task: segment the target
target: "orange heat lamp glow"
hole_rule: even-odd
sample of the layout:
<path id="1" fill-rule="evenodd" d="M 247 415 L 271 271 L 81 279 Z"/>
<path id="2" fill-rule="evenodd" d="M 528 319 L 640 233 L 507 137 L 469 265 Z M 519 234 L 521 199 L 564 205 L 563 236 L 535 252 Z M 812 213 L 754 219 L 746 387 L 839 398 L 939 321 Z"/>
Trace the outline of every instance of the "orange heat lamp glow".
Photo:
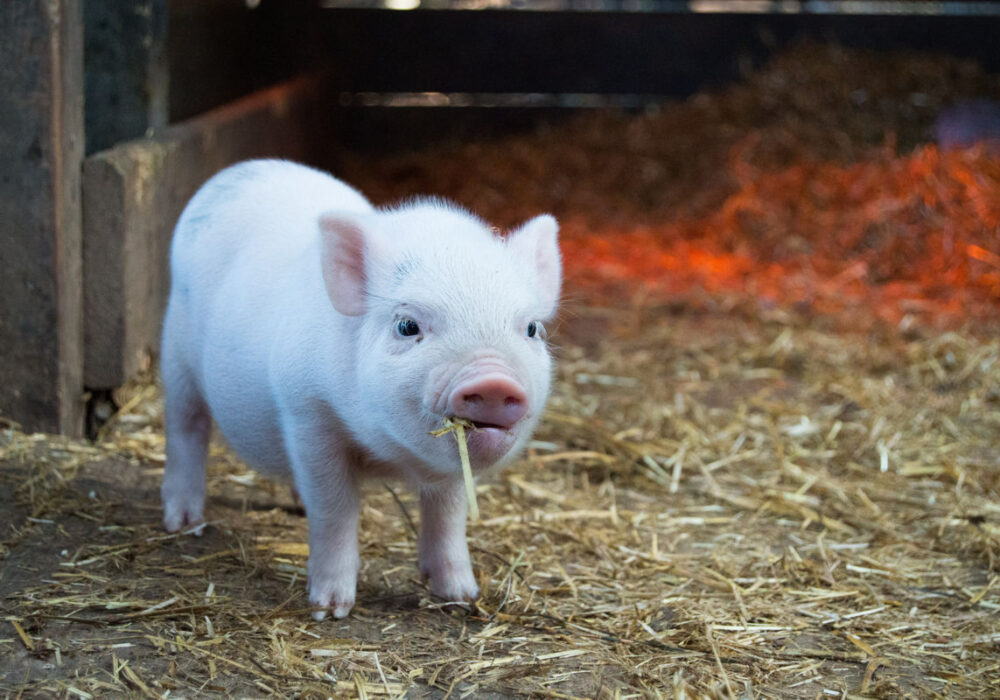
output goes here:
<path id="1" fill-rule="evenodd" d="M 582 221 L 563 222 L 567 273 L 580 288 L 641 282 L 647 295 L 670 300 L 695 291 L 751 296 L 776 305 L 803 305 L 815 311 L 835 313 L 848 308 L 870 307 L 884 320 L 897 321 L 910 312 L 1000 320 L 1000 157 L 982 146 L 945 152 L 926 145 L 903 157 L 884 151 L 856 164 L 802 163 L 774 172 L 761 172 L 737 160 L 729 165 L 736 187 L 720 208 L 701 218 L 670 221 L 612 230 Z"/>

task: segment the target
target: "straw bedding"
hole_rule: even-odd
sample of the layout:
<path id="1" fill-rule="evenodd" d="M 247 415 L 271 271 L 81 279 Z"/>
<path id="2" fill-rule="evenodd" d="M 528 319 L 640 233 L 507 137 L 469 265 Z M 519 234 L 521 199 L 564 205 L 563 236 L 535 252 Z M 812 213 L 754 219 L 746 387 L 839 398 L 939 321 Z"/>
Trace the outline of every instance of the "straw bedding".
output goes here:
<path id="1" fill-rule="evenodd" d="M 698 278 L 678 290 L 630 281 L 631 262 L 614 249 L 582 271 L 572 268 L 615 225 L 644 220 L 651 230 L 714 217 L 742 186 L 732 179 L 701 203 L 657 205 L 620 218 L 579 205 L 582 224 L 569 223 L 566 246 L 571 297 L 553 335 L 559 359 L 550 409 L 525 458 L 477 489 L 482 520 L 469 524 L 470 547 L 483 596 L 472 606 L 431 599 L 416 568 L 414 495 L 394 485 L 368 484 L 362 516 L 359 603 L 346 620 L 311 621 L 304 592 L 306 521 L 285 487 L 262 480 L 217 442 L 209 464 L 209 526 L 202 537 L 162 532 L 157 493 L 164 455 L 160 393 L 150 376 L 118 391 L 119 410 L 95 444 L 21 432 L 9 424 L 0 431 L 0 608 L 0 692 L 11 697 L 188 697 L 203 695 L 338 697 L 997 697 L 1000 693 L 1000 358 L 987 269 L 947 282 L 972 307 L 947 305 L 948 292 L 906 268 L 852 278 L 851 294 L 829 294 L 830 305 L 756 282 L 772 264 L 796 266 L 800 279 L 822 282 L 836 272 L 791 253 L 777 255 L 748 233 L 741 254 L 755 261 L 732 287 L 714 288 Z M 846 61 L 868 61 L 867 55 L 811 47 L 790 64 L 778 61 L 748 82 L 765 82 L 788 65 L 812 66 L 821 85 L 824 50 Z M 864 134 L 850 133 L 851 163 L 900 162 L 931 151 L 865 156 Z M 839 144 L 791 130 L 793 147 L 812 153 Z M 671 238 L 669 250 L 703 251 L 701 235 Z M 422 156 L 445 167 L 457 153 L 445 150 Z M 398 160 L 374 167 L 375 175 L 402 171 Z M 430 179 L 431 190 L 462 197 L 456 189 Z M 989 163 L 988 155 L 971 148 L 962 157 Z M 649 245 L 663 253 L 666 239 L 649 233 Z M 995 242 L 978 238 L 964 243 L 995 251 Z M 977 182 L 981 189 L 995 186 L 987 168 Z M 885 288 L 905 277 L 906 295 Z M 397 182 L 388 199 L 413 185 Z M 975 326 L 961 312 L 976 309 Z M 853 74 L 877 82 L 881 73 Z"/>

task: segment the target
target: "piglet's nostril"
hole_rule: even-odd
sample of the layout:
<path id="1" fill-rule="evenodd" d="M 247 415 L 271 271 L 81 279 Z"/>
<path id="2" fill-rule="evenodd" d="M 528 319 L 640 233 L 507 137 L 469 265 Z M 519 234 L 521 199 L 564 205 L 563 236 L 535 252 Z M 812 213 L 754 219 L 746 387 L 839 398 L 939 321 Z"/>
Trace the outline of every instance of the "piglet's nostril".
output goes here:
<path id="1" fill-rule="evenodd" d="M 457 388 L 452 394 L 449 403 L 449 408 L 454 415 L 476 422 L 505 427 L 511 426 L 527 413 L 527 397 L 525 391 L 517 381 L 506 377 L 493 376 L 480 378 Z"/>

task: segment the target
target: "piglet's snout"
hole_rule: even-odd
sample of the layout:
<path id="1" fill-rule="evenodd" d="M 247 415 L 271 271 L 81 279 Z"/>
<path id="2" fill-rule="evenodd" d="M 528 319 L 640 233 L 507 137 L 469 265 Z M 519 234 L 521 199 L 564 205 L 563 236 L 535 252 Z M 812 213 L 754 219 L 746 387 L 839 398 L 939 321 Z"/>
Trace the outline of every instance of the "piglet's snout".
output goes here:
<path id="1" fill-rule="evenodd" d="M 469 420 L 479 427 L 496 427 L 508 429 L 527 413 L 528 403 L 526 392 L 520 384 L 511 378 L 499 375 L 479 377 L 462 384 L 454 389 L 449 397 L 448 406 L 452 415 Z"/>

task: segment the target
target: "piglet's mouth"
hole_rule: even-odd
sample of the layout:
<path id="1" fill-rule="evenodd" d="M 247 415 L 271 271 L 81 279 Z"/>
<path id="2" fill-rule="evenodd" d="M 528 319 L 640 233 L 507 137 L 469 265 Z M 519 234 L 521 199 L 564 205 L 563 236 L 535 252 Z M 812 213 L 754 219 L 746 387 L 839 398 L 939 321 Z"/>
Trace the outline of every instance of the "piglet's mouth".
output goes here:
<path id="1" fill-rule="evenodd" d="M 469 421 L 472 425 L 474 430 L 485 430 L 490 429 L 504 431 L 510 431 L 513 426 L 511 425 L 505 425 L 480 421 Z"/>
<path id="2" fill-rule="evenodd" d="M 487 468 L 508 454 L 516 442 L 516 433 L 512 427 L 505 428 L 501 427 L 486 427 L 469 429 L 466 434 L 468 451 L 471 458 L 473 469 L 477 471 Z"/>
<path id="3" fill-rule="evenodd" d="M 430 433 L 437 436 L 451 431 L 455 423 L 464 424 L 464 440 L 471 462 L 472 469 L 477 472 L 488 468 L 508 454 L 517 441 L 517 428 L 519 420 L 509 424 L 480 420 L 474 420 L 458 415 L 454 415 L 445 423 L 446 427 Z M 462 448 L 458 447 L 459 454 Z"/>

